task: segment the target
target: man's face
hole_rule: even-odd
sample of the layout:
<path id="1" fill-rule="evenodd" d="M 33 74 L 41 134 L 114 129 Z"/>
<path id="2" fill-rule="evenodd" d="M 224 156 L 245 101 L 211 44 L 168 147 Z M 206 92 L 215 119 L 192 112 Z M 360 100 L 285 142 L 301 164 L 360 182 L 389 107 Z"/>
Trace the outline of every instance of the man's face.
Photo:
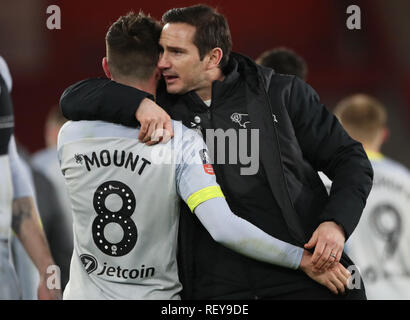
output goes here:
<path id="1" fill-rule="evenodd" d="M 158 65 L 166 82 L 168 92 L 172 94 L 183 94 L 189 91 L 201 89 L 206 85 L 205 74 L 205 58 L 201 62 L 198 49 L 193 42 L 193 38 L 195 34 L 196 28 L 185 23 L 169 23 L 164 26 L 162 31 L 159 43 L 163 50 L 159 60 Z"/>

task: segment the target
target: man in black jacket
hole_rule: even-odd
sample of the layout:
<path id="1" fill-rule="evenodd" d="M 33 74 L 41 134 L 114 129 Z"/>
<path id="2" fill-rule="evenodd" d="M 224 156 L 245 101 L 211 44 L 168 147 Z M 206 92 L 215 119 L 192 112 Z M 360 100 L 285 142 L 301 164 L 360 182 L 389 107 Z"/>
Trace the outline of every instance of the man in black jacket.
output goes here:
<path id="1" fill-rule="evenodd" d="M 163 51 L 158 64 L 166 83 L 158 88 L 157 102 L 175 119 L 203 133 L 208 142 L 214 142 L 216 129 L 230 130 L 246 138 L 243 142 L 252 150 L 256 142 L 259 151 L 256 158 L 251 156 L 251 167 L 236 163 L 215 163 L 214 168 L 217 179 L 233 211 L 275 237 L 314 251 L 312 259 L 319 272 L 333 266 L 336 261 L 341 261 L 346 267 L 353 264 L 343 252 L 344 243 L 357 225 L 371 187 L 373 172 L 362 146 L 348 136 L 334 116 L 321 104 L 315 91 L 301 80 L 293 76 L 276 75 L 272 70 L 257 65 L 247 57 L 231 52 L 231 40 L 228 25 L 223 16 L 207 6 L 198 6 L 170 10 L 163 15 L 164 27 L 159 41 Z M 359 283 L 360 289 L 350 290 L 346 296 L 333 296 L 327 288 L 318 284 L 300 272 L 251 260 L 217 244 L 193 216 L 183 212 L 180 220 L 179 259 L 180 277 L 184 287 L 183 298 L 194 299 L 250 299 L 259 298 L 318 299 L 344 298 L 365 299 L 363 283 Z M 103 120 L 131 126 L 141 124 L 140 138 L 148 143 L 163 136 L 162 128 L 169 129 L 167 118 L 157 106 L 146 98 L 152 98 L 148 94 L 105 79 L 81 81 L 67 89 L 60 100 L 64 116 L 72 120 Z M 333 182 L 333 186 L 329 197 L 316 171 L 324 171 Z M 231 153 L 229 149 L 216 148 L 212 158 Z M 252 140 L 252 130 L 258 131 L 258 141 Z M 188 211 L 184 205 L 181 211 Z"/>

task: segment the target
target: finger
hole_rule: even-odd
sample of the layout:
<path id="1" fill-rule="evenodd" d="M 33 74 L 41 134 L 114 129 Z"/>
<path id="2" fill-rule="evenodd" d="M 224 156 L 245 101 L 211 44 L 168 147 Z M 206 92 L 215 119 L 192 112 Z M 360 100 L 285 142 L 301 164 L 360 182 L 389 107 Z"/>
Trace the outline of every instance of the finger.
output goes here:
<path id="1" fill-rule="evenodd" d="M 346 269 L 339 263 L 338 267 L 337 265 L 337 269 L 338 269 L 340 274 L 340 278 L 343 279 L 343 282 L 346 288 L 349 289 L 349 285 L 351 277 L 351 276 L 350 272 Z"/>
<path id="2" fill-rule="evenodd" d="M 150 146 L 158 144 L 160 141 L 156 141 L 150 140 L 151 141 L 147 141 L 145 144 L 145 145 Z"/>
<path id="3" fill-rule="evenodd" d="M 304 246 L 305 248 L 310 249 L 314 247 L 316 245 L 317 241 L 317 233 L 315 232 L 310 239 Z"/>
<path id="4" fill-rule="evenodd" d="M 334 257 L 331 256 L 332 251 L 327 245 L 317 265 L 318 268 L 323 271 L 328 270 L 332 264 L 334 260 Z"/>
<path id="5" fill-rule="evenodd" d="M 163 141 L 163 137 L 158 138 L 154 137 L 152 137 L 151 140 L 150 140 L 145 143 L 148 147 L 149 146 L 155 145 L 162 142 Z"/>
<path id="6" fill-rule="evenodd" d="M 162 126 L 162 143 L 167 143 L 173 136 L 173 130 L 172 123 L 169 117 L 168 117 L 163 121 Z"/>
<path id="7" fill-rule="evenodd" d="M 321 255 L 316 264 L 316 267 L 322 270 L 323 268 L 323 267 L 328 260 L 329 259 L 331 250 L 329 246 L 325 245 L 325 247 Z"/>
<path id="8" fill-rule="evenodd" d="M 338 267 L 338 269 L 348 278 L 352 277 L 351 276 L 351 273 L 341 264 L 339 262 Z"/>
<path id="9" fill-rule="evenodd" d="M 343 251 L 343 247 L 340 251 L 339 249 L 336 255 L 335 264 L 337 264 L 340 260 L 342 256 Z"/>
<path id="10" fill-rule="evenodd" d="M 169 134 L 169 137 L 173 137 L 174 136 L 174 132 L 171 119 L 170 117 L 167 117 L 167 120 L 165 121 L 164 126 L 163 125 L 165 131 L 168 136 Z"/>
<path id="11" fill-rule="evenodd" d="M 164 132 L 163 128 L 162 123 L 160 123 L 156 125 L 156 128 L 153 133 L 151 137 L 151 141 L 154 141 L 158 143 L 158 142 L 162 140 L 163 136 L 163 132 Z"/>
<path id="12" fill-rule="evenodd" d="M 344 272 L 340 269 L 338 268 L 333 269 L 336 270 L 336 275 L 340 281 L 341 281 L 345 288 L 347 287 L 348 283 L 348 278 Z"/>
<path id="13" fill-rule="evenodd" d="M 334 273 L 332 273 L 331 280 L 332 282 L 336 287 L 338 291 L 338 293 L 344 293 L 345 291 L 345 287 L 342 281 L 339 280 L 338 276 Z"/>
<path id="14" fill-rule="evenodd" d="M 156 128 L 156 124 L 154 121 L 150 123 L 148 128 L 147 131 L 147 132 L 143 140 L 144 144 L 145 143 L 151 140 L 151 138 Z"/>
<path id="15" fill-rule="evenodd" d="M 335 257 L 331 257 L 333 261 L 331 261 L 330 266 L 329 264 L 328 268 L 332 268 L 336 267 L 338 263 L 340 260 L 341 255 L 340 251 L 336 251 L 336 249 L 335 249 L 333 250 L 332 250 L 331 254 L 337 256 Z"/>
<path id="16" fill-rule="evenodd" d="M 169 129 L 164 129 L 163 140 L 162 138 L 162 143 L 166 143 L 171 139 L 173 135 L 167 130 Z"/>
<path id="17" fill-rule="evenodd" d="M 322 268 L 326 270 L 330 268 L 330 267 L 335 264 L 334 263 L 336 258 L 334 256 L 338 257 L 336 255 L 335 253 L 334 255 L 335 249 L 330 249 L 329 257 L 328 259 L 324 264 Z"/>
<path id="18" fill-rule="evenodd" d="M 155 123 L 155 128 L 152 132 L 150 136 L 150 140 L 145 143 L 149 146 L 157 144 L 162 140 L 162 134 L 163 130 L 162 128 L 162 124 L 157 123 L 156 125 Z"/>
<path id="19" fill-rule="evenodd" d="M 337 266 L 332 268 L 329 270 L 333 270 L 340 280 L 348 279 L 347 278 L 348 276 L 347 275 L 343 270 L 343 269 Z"/>
<path id="20" fill-rule="evenodd" d="M 320 241 L 319 241 L 316 246 L 312 257 L 312 262 L 315 266 L 317 264 L 325 248 L 326 244 L 324 242 Z"/>
<path id="21" fill-rule="evenodd" d="M 148 122 L 144 122 L 140 124 L 142 125 L 141 126 L 140 131 L 138 137 L 139 140 L 142 141 L 143 141 L 146 135 L 149 123 Z"/>
<path id="22" fill-rule="evenodd" d="M 328 280 L 325 285 L 326 285 L 327 288 L 333 293 L 337 295 L 338 293 L 337 287 L 329 280 Z"/>

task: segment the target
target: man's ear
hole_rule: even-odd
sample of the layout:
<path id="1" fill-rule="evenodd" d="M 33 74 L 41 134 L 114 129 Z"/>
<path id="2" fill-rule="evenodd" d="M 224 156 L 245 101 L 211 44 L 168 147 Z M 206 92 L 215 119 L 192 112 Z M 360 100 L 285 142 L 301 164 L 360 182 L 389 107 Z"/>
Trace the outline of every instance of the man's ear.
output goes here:
<path id="1" fill-rule="evenodd" d="M 102 67 L 106 76 L 108 77 L 106 78 L 112 79 L 112 76 L 109 70 L 108 62 L 107 57 L 104 57 L 102 61 Z"/>
<path id="2" fill-rule="evenodd" d="M 220 62 L 223 56 L 223 52 L 221 48 L 217 47 L 211 50 L 208 55 L 208 69 L 211 69 L 218 68 Z"/>
<path id="3" fill-rule="evenodd" d="M 159 81 L 160 80 L 162 75 L 161 71 L 157 66 L 154 72 L 155 80 L 155 81 Z"/>
<path id="4" fill-rule="evenodd" d="M 390 135 L 390 131 L 386 126 L 384 129 L 383 127 L 382 139 L 382 143 L 385 143 L 388 139 Z"/>

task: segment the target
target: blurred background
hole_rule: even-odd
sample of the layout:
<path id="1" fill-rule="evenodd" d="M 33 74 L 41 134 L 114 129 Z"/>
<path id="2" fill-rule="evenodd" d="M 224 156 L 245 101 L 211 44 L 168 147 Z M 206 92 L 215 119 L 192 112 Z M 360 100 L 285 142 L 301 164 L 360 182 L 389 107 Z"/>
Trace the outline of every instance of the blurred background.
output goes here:
<path id="1" fill-rule="evenodd" d="M 255 59 L 264 51 L 279 46 L 285 46 L 292 49 L 306 60 L 308 67 L 307 81 L 319 94 L 329 110 L 344 96 L 359 92 L 374 95 L 384 103 L 389 113 L 390 138 L 383 148 L 384 153 L 410 167 L 409 129 L 410 117 L 410 0 L 371 0 L 355 1 L 351 0 L 269 1 L 255 0 L 245 3 L 227 0 L 201 1 L 217 8 L 227 17 L 230 25 L 235 51 L 245 54 Z M 104 76 L 101 66 L 101 61 L 105 53 L 104 39 L 108 26 L 120 16 L 131 10 L 137 11 L 141 9 L 159 19 L 168 8 L 194 5 L 198 1 L 160 0 L 117 0 L 82 1 L 76 0 L 0 0 L 0 53 L 8 63 L 13 79 L 12 96 L 15 110 L 17 139 L 31 154 L 44 147 L 44 126 L 48 112 L 59 100 L 60 96 L 66 87 L 84 78 Z M 350 30 L 346 27 L 347 7 L 354 4 L 361 8 L 361 30 Z M 61 10 L 61 30 L 49 30 L 45 24 L 49 15 L 45 12 L 50 5 L 58 5 Z"/>

